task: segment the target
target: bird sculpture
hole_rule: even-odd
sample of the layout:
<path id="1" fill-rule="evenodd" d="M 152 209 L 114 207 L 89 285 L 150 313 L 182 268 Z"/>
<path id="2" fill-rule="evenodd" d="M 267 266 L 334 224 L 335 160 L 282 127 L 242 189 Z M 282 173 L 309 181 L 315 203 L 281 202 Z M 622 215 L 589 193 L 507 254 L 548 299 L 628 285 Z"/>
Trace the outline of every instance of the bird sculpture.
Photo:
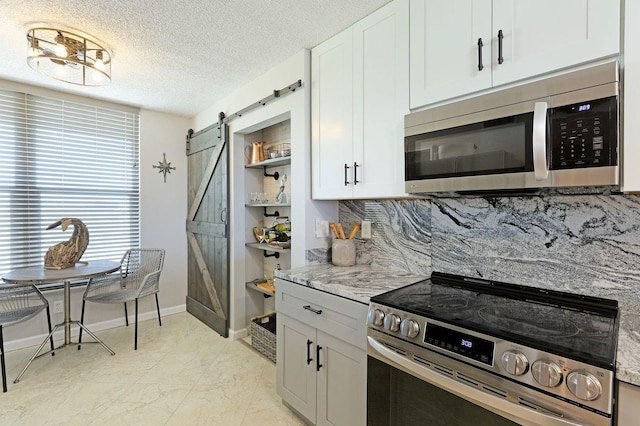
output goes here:
<path id="1" fill-rule="evenodd" d="M 89 243 L 89 235 L 87 227 L 80 219 L 74 218 L 64 218 L 46 227 L 46 231 L 61 226 L 63 231 L 67 229 L 69 225 L 73 225 L 74 229 L 73 233 L 70 239 L 52 246 L 48 250 L 45 256 L 44 261 L 45 268 L 50 269 L 63 269 L 75 266 L 76 263 L 88 263 L 86 262 L 79 262 Z"/>

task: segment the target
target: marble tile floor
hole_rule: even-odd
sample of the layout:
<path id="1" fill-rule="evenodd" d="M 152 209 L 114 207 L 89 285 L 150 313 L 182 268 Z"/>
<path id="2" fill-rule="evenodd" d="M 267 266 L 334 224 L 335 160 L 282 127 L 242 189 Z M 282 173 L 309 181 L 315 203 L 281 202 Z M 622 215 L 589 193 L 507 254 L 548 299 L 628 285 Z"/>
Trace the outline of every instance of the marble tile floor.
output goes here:
<path id="1" fill-rule="evenodd" d="M 32 347 L 6 353 L 9 392 L 0 394 L 0 425 L 226 425 L 303 425 L 302 421 L 284 406 L 276 393 L 276 366 L 243 342 L 224 339 L 186 312 L 162 318 L 162 328 L 153 319 L 139 323 L 138 351 L 133 351 L 133 327 L 120 327 L 95 333 L 117 353 L 113 357 L 98 344 L 84 344 L 79 352 L 74 345 L 61 349 L 53 357 L 49 355 L 36 359 L 17 385 L 12 382 L 36 348 Z"/>

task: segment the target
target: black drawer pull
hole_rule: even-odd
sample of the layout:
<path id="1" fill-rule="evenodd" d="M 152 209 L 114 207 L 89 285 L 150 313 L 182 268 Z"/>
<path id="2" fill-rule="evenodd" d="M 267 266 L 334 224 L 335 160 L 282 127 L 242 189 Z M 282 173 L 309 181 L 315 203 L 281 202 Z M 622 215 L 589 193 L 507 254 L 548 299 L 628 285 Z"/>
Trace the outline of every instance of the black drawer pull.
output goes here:
<path id="1" fill-rule="evenodd" d="M 307 365 L 309 365 L 312 361 L 313 360 L 310 355 L 312 341 L 308 339 L 307 342 Z"/>
<path id="2" fill-rule="evenodd" d="M 354 185 L 358 185 L 356 184 L 359 183 L 359 182 L 357 178 L 357 168 L 359 167 L 355 161 L 354 164 Z"/>
<path id="3" fill-rule="evenodd" d="M 349 166 L 345 163 L 344 168 L 344 185 L 347 186 L 349 184 L 347 175 L 348 173 Z"/>
<path id="4" fill-rule="evenodd" d="M 502 30 L 499 30 L 498 33 L 498 63 L 501 64 L 504 62 L 503 53 L 503 40 L 504 36 Z"/>
<path id="5" fill-rule="evenodd" d="M 482 38 L 479 38 L 477 43 L 478 49 L 478 70 L 481 71 L 482 71 L 484 67 L 482 61 L 482 49 L 483 45 Z"/>
<path id="6" fill-rule="evenodd" d="M 322 349 L 322 347 L 318 345 L 317 347 L 316 360 L 316 371 L 319 372 L 321 367 L 323 367 L 322 363 L 321 365 L 320 362 L 320 352 Z"/>
<path id="7" fill-rule="evenodd" d="M 322 314 L 322 310 L 312 308 L 310 305 L 307 305 L 303 306 L 303 309 L 310 311 L 316 314 L 320 315 Z"/>

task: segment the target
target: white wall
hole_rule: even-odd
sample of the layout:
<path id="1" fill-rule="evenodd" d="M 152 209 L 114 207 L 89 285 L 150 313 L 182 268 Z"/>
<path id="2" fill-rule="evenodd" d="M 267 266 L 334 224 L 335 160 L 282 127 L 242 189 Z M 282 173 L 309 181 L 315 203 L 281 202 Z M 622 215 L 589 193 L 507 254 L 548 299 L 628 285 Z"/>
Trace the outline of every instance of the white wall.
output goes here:
<path id="1" fill-rule="evenodd" d="M 167 314 L 185 310 L 185 300 L 187 292 L 187 246 L 185 224 L 187 213 L 187 157 L 185 151 L 185 140 L 187 132 L 191 125 L 191 120 L 167 114 L 142 109 L 140 119 L 141 145 L 140 157 L 141 163 L 140 177 L 141 209 L 141 247 L 162 247 L 166 254 L 163 272 L 161 276 L 161 292 L 159 296 L 161 310 Z M 163 159 L 162 153 L 166 153 L 166 160 L 177 169 L 170 171 L 164 184 L 162 173 L 152 167 Z"/>
<path id="2" fill-rule="evenodd" d="M 187 159 L 185 153 L 185 136 L 191 125 L 191 119 L 142 109 L 140 113 L 140 145 L 141 247 L 164 247 L 166 255 L 159 297 L 162 316 L 185 310 L 185 301 L 187 290 L 187 267 L 185 221 L 187 205 Z M 4 333 L 6 351 L 39 344 L 47 333 L 45 315 L 16 326 L 6 328 Z M 100 305 L 94 304 L 87 307 L 85 323 L 93 331 L 124 325 L 124 314 L 122 305 Z M 58 96 L 79 102 L 102 103 L 94 100 L 0 80 L 0 87 L 48 96 Z M 79 320 L 84 288 L 74 288 L 71 293 L 71 319 Z M 139 319 L 156 318 L 154 298 L 147 298 L 140 301 Z M 163 182 L 162 174 L 152 167 L 162 160 L 162 152 L 176 169 L 167 175 L 167 183 Z M 62 289 L 44 293 L 52 306 L 55 300 L 62 300 Z M 52 323 L 62 322 L 62 314 L 52 313 Z M 72 327 L 73 334 L 77 336 L 77 327 Z M 134 310 L 130 309 L 128 314 L 133 315 Z M 61 332 L 55 338 L 63 338 Z"/>

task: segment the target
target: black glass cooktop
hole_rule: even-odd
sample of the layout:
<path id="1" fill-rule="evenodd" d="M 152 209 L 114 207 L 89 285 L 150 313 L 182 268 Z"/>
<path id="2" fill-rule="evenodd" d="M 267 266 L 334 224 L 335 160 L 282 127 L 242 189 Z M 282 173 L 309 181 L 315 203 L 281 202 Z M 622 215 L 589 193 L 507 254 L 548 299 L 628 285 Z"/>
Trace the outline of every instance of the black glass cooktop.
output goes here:
<path id="1" fill-rule="evenodd" d="M 435 272 L 429 279 L 373 297 L 370 301 L 425 317 L 437 319 L 457 326 L 480 332 L 551 353 L 610 369 L 614 369 L 618 328 L 618 301 L 497 282 L 474 279 Z"/>

